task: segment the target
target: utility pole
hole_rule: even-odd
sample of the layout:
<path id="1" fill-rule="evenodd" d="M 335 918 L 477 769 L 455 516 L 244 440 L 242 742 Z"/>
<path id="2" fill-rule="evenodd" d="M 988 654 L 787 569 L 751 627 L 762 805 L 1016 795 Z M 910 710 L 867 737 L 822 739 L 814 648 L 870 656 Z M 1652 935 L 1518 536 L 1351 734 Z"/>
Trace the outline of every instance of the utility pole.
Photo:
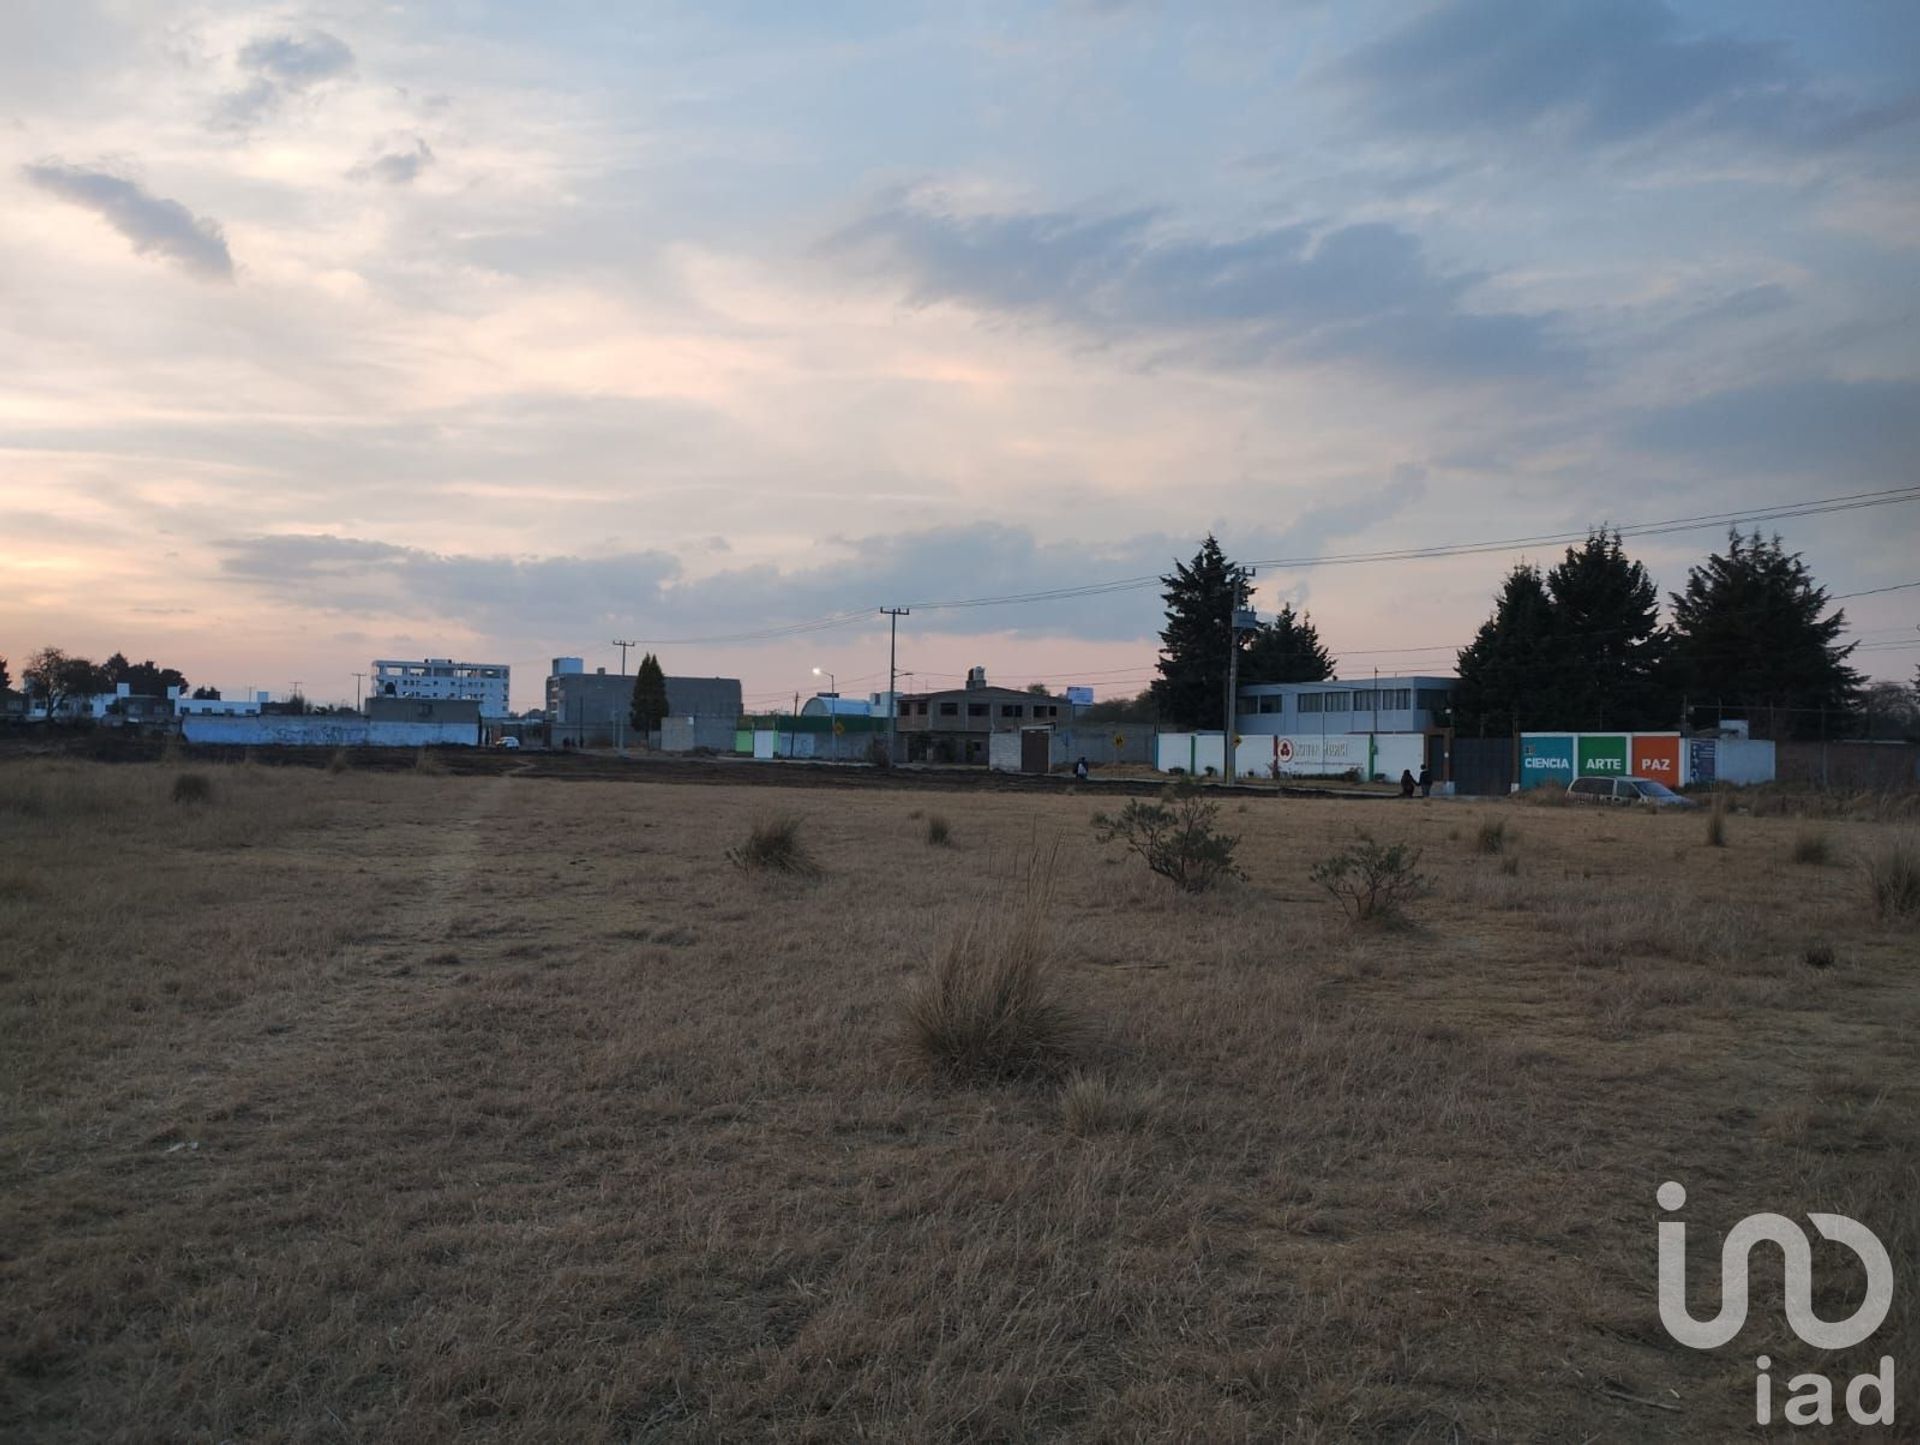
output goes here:
<path id="1" fill-rule="evenodd" d="M 1230 583 L 1230 589 L 1227 638 L 1229 650 L 1226 690 L 1222 778 L 1231 783 L 1237 776 L 1235 737 L 1237 714 L 1238 635 L 1243 630 L 1248 630 L 1258 622 L 1256 616 L 1242 607 L 1241 589 L 1246 580 L 1256 575 L 1254 569 L 1241 569 Z"/>
<path id="2" fill-rule="evenodd" d="M 888 706 L 889 704 L 888 757 L 890 763 L 898 762 L 897 749 L 897 720 L 899 709 L 896 666 L 897 646 L 897 625 L 899 617 L 911 614 L 909 608 L 881 608 L 880 613 L 889 616 L 890 622 Z"/>
<path id="3" fill-rule="evenodd" d="M 620 672 L 622 676 L 626 675 L 627 652 L 631 648 L 639 644 L 632 641 L 614 639 L 611 644 L 621 649 L 621 657 Z"/>
<path id="4" fill-rule="evenodd" d="M 362 710 L 361 686 L 362 682 L 367 675 L 360 672 L 355 672 L 351 674 L 356 679 L 356 697 L 355 708 L 356 714 Z"/>

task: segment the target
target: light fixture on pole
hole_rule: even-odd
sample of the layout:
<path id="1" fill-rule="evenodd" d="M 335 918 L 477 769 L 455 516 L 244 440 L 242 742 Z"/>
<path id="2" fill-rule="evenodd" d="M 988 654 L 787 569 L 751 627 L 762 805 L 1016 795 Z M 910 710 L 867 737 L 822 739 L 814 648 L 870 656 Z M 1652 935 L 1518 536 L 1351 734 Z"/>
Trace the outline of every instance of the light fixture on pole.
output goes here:
<path id="1" fill-rule="evenodd" d="M 837 679 L 832 671 L 816 666 L 811 669 L 815 677 L 825 676 L 829 682 L 829 691 L 827 696 L 838 698 Z"/>

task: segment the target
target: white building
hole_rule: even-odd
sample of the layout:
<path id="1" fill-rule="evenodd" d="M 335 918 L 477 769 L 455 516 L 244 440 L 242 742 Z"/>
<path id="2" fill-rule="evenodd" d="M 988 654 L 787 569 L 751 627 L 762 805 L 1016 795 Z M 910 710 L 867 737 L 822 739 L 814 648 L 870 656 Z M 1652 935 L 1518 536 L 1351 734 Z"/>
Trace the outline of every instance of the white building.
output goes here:
<path id="1" fill-rule="evenodd" d="M 271 695 L 265 691 L 258 691 L 250 694 L 207 698 L 180 697 L 175 700 L 175 711 L 178 716 L 259 716 Z"/>
<path id="2" fill-rule="evenodd" d="M 373 660 L 371 695 L 436 700 L 462 699 L 478 701 L 482 718 L 509 717 L 510 669 L 507 664 L 485 664 L 430 658 L 422 660 Z"/>

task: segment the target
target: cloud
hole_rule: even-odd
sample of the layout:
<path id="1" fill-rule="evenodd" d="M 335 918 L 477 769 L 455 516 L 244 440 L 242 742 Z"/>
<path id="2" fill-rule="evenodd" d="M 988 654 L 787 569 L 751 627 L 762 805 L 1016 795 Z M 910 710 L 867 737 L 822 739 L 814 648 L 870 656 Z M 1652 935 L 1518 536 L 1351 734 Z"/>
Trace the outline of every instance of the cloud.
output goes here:
<path id="1" fill-rule="evenodd" d="M 157 255 L 175 262 L 193 274 L 209 280 L 232 281 L 235 268 L 220 225 L 212 220 L 196 217 L 178 201 L 152 195 L 135 182 L 103 171 L 51 162 L 23 166 L 25 178 L 48 193 L 97 213 L 130 242 L 137 253 Z"/>
<path id="2" fill-rule="evenodd" d="M 253 77 L 243 86 L 223 98 L 215 119 L 229 128 L 245 129 L 257 123 L 278 108 L 288 97 L 347 73 L 353 65 L 353 51 L 342 41 L 328 33 L 316 31 L 300 37 L 285 35 L 256 38 L 241 49 L 236 60 L 241 70 Z"/>
<path id="3" fill-rule="evenodd" d="M 1437 375 L 1506 376 L 1572 372 L 1579 360 L 1547 315 L 1473 311 L 1464 298 L 1481 276 L 1437 272 L 1415 237 L 1391 224 L 1363 223 L 1321 229 L 1295 224 L 1224 242 L 1159 235 L 1150 211 L 1086 217 L 1064 212 L 960 215 L 903 196 L 841 232 L 828 243 L 829 252 L 866 257 L 903 279 L 914 304 L 954 301 L 993 310 L 1041 315 L 1109 337 L 1131 335 L 1192 339 L 1220 360 L 1256 361 L 1283 354 L 1309 358 L 1350 358 Z"/>
<path id="4" fill-rule="evenodd" d="M 891 534 L 830 538 L 815 547 L 826 559 L 784 568 L 758 564 L 690 578 L 677 557 L 657 549 L 598 557 L 455 555 L 378 541 L 322 534 L 266 535 L 217 542 L 223 576 L 310 606 L 348 614 L 439 618 L 508 634 L 633 628 L 642 637 L 704 637 L 756 632 L 814 618 L 908 604 L 922 632 L 1119 640 L 1149 640 L 1163 621 L 1156 578 L 1196 550 L 1202 523 L 1191 536 L 1149 532 L 1118 541 L 1041 540 L 1027 527 L 988 521 Z M 1222 540 L 1240 558 L 1311 553 L 1337 537 L 1359 533 L 1413 505 L 1425 490 L 1417 478 L 1404 476 L 1303 513 L 1290 527 L 1237 529 Z M 1140 588 L 1010 606 L 952 607 L 965 599 L 1069 590 L 1126 578 L 1150 579 Z"/>
<path id="5" fill-rule="evenodd" d="M 1848 381 L 1815 377 L 1776 382 L 1717 394 L 1647 412 L 1630 429 L 1629 442 L 1642 448 L 1695 458 L 1732 473 L 1803 474 L 1829 480 L 1908 482 L 1913 457 L 1920 452 L 1920 381 Z"/>
<path id="6" fill-rule="evenodd" d="M 1356 98 L 1374 125 L 1405 134 L 1507 135 L 1519 130 L 1556 137 L 1572 145 L 1609 145 L 1669 132 L 1724 133 L 1794 145 L 1838 145 L 1914 118 L 1913 101 L 1867 107 L 1813 88 L 1783 44 L 1747 40 L 1724 34 L 1688 34 L 1664 0 L 1618 0 L 1599 6 L 1580 0 L 1447 0 L 1376 41 L 1363 45 L 1332 66 L 1324 77 Z"/>
<path id="7" fill-rule="evenodd" d="M 350 179 L 377 181 L 392 185 L 409 185 L 435 160 L 433 152 L 424 140 L 416 138 L 412 149 L 386 153 L 348 173 Z"/>

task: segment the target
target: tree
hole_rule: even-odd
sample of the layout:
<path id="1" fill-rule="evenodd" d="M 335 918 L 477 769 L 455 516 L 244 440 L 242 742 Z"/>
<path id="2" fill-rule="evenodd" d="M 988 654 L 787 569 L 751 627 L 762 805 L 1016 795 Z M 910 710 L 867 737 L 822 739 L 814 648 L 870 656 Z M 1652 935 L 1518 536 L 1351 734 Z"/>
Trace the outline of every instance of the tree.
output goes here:
<path id="1" fill-rule="evenodd" d="M 1246 605 L 1252 592 L 1245 570 L 1227 559 L 1215 538 L 1209 533 L 1190 564 L 1175 563 L 1174 573 L 1162 576 L 1168 623 L 1161 633 L 1162 653 L 1157 665 L 1161 675 L 1149 689 L 1162 716 L 1182 727 L 1211 727 L 1223 724 L 1228 666 L 1232 649 L 1241 645 L 1231 630 L 1231 612 Z"/>
<path id="2" fill-rule="evenodd" d="M 630 708 L 630 724 L 639 732 L 650 733 L 658 729 L 670 709 L 663 670 L 656 656 L 649 651 L 641 660 L 635 677 Z"/>
<path id="3" fill-rule="evenodd" d="M 1920 733 L 1920 693 L 1899 682 L 1884 680 L 1868 683 L 1864 691 L 1861 735 L 1870 739 L 1905 739 Z"/>
<path id="4" fill-rule="evenodd" d="M 193 689 L 191 696 L 196 700 L 221 700 L 221 694 L 218 689 L 210 686 L 202 686 Z"/>
<path id="5" fill-rule="evenodd" d="M 4 656 L 0 656 L 0 694 L 11 689 L 11 678 L 7 660 Z"/>
<path id="6" fill-rule="evenodd" d="M 1044 698 L 1051 695 L 1048 686 L 1045 682 L 1036 681 L 1028 684 L 1024 690 L 1027 694 Z"/>
<path id="7" fill-rule="evenodd" d="M 123 654 L 116 652 L 100 668 L 109 687 L 115 687 L 123 682 L 128 684 L 131 695 L 164 697 L 168 686 L 177 688 L 183 695 L 186 691 L 186 679 L 179 671 L 170 668 L 162 669 L 150 659 L 137 664 L 129 663 Z"/>
<path id="8" fill-rule="evenodd" d="M 1553 605 L 1540 572 L 1530 564 L 1519 564 L 1509 573 L 1496 600 L 1495 610 L 1457 660 L 1458 685 L 1451 704 L 1456 727 L 1463 732 L 1498 735 L 1539 727 L 1565 725 L 1553 715 L 1557 705 L 1553 687 L 1555 675 Z"/>
<path id="9" fill-rule="evenodd" d="M 1284 604 L 1274 619 L 1257 630 L 1246 647 L 1241 668 L 1241 679 L 1248 683 L 1281 683 L 1322 681 L 1334 676 L 1333 659 L 1322 645 L 1310 616 L 1296 616 L 1291 604 Z"/>
<path id="10" fill-rule="evenodd" d="M 1132 697 L 1102 699 L 1079 711 L 1075 721 L 1090 723 L 1103 722 L 1154 722 L 1160 717 L 1151 690 L 1147 689 Z"/>
<path id="11" fill-rule="evenodd" d="M 57 647 L 46 647 L 34 654 L 23 671 L 23 681 L 28 698 L 39 698 L 49 718 L 54 717 L 70 699 L 92 695 L 104 690 L 102 671 L 87 659 L 68 655 Z"/>
<path id="12" fill-rule="evenodd" d="M 1569 547 L 1562 562 L 1547 574 L 1546 585 L 1553 609 L 1557 716 L 1552 726 L 1617 730 L 1671 726 L 1674 716 L 1673 702 L 1666 690 L 1666 662 L 1672 638 L 1659 622 L 1659 593 L 1643 565 L 1626 557 L 1619 536 L 1604 529 L 1591 533 L 1580 547 Z"/>
<path id="13" fill-rule="evenodd" d="M 1858 698 L 1863 677 L 1846 663 L 1855 646 L 1836 641 L 1845 626 L 1844 609 L 1827 614 L 1828 593 L 1814 582 L 1798 553 L 1787 554 L 1777 533 L 1770 541 L 1756 530 L 1750 537 L 1731 530 L 1726 550 L 1690 570 L 1684 591 L 1670 595 L 1674 617 L 1673 684 L 1684 690 L 1691 703 L 1746 715 L 1758 733 L 1777 737 L 1818 736 L 1839 721 L 1833 716 L 1850 710 Z"/>

